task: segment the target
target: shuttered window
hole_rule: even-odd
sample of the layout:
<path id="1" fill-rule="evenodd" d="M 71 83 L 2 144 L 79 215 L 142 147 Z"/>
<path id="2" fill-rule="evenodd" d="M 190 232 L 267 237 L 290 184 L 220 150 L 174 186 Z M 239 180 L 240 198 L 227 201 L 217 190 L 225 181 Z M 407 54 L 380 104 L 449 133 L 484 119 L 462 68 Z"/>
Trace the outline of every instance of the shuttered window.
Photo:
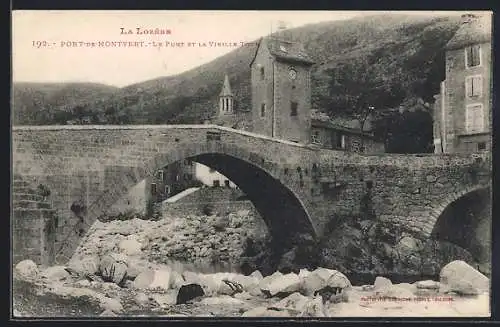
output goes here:
<path id="1" fill-rule="evenodd" d="M 472 45 L 474 46 L 467 47 L 466 50 L 466 67 L 472 67 L 479 66 L 481 62 L 481 50 L 480 45 Z"/>
<path id="2" fill-rule="evenodd" d="M 466 108 L 466 129 L 467 133 L 479 133 L 484 131 L 484 113 L 482 104 L 476 104 L 474 105 L 468 105 Z"/>
<path id="3" fill-rule="evenodd" d="M 482 77 L 480 76 L 471 76 L 466 78 L 466 91 L 467 97 L 478 97 L 482 95 Z"/>

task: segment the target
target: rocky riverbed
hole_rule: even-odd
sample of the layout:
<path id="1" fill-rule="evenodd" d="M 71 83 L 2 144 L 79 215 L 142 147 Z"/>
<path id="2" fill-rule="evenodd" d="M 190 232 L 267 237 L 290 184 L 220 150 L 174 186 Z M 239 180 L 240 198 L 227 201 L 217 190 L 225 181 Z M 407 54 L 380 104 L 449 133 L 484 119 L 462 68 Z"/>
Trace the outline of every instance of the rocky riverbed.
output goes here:
<path id="1" fill-rule="evenodd" d="M 204 274 L 187 271 L 180 273 L 165 265 L 157 265 L 153 268 L 143 269 L 135 278 L 126 275 L 127 264 L 121 256 L 109 255 L 104 258 L 93 274 L 83 271 L 75 271 L 62 266 L 57 266 L 41 269 L 29 259 L 18 263 L 14 270 L 14 316 L 19 317 L 53 317 L 57 316 L 92 317 L 143 316 L 180 317 L 194 316 L 205 317 L 392 317 L 410 316 L 441 317 L 480 317 L 489 316 L 489 279 L 462 261 L 453 261 L 443 268 L 439 282 L 430 280 L 407 283 L 394 284 L 387 278 L 377 277 L 373 284 L 357 286 L 351 284 L 347 277 L 338 271 L 319 267 L 312 271 L 302 270 L 297 274 L 284 274 L 277 272 L 265 278 L 257 271 L 247 276 L 233 273 Z"/>
<path id="2" fill-rule="evenodd" d="M 258 235 L 246 235 L 240 222 L 245 216 L 244 212 L 226 218 L 214 217 L 186 217 L 182 219 L 162 219 L 158 221 L 135 219 L 126 221 L 96 222 L 69 262 L 62 266 L 40 267 L 28 259 L 14 266 L 14 316 L 94 316 L 132 316 L 275 317 L 447 316 L 489 316 L 489 279 L 464 261 L 456 260 L 445 265 L 434 280 L 415 280 L 410 283 L 395 283 L 380 275 L 364 285 L 335 269 L 337 267 L 303 269 L 293 272 L 275 272 L 263 275 L 257 270 L 250 272 L 240 272 L 237 268 L 217 263 L 218 257 L 229 263 L 244 252 L 244 237 L 258 237 Z M 208 259 L 197 263 L 200 258 Z"/>

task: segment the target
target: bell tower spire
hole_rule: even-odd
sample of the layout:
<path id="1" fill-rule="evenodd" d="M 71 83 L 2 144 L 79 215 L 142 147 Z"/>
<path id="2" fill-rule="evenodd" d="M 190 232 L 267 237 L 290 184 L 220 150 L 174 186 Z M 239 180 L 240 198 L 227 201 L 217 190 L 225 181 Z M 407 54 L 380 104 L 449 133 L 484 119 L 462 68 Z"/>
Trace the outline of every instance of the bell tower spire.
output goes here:
<path id="1" fill-rule="evenodd" d="M 226 73 L 222 89 L 219 96 L 219 115 L 224 115 L 233 114 L 233 95 L 230 84 L 228 75 Z"/>

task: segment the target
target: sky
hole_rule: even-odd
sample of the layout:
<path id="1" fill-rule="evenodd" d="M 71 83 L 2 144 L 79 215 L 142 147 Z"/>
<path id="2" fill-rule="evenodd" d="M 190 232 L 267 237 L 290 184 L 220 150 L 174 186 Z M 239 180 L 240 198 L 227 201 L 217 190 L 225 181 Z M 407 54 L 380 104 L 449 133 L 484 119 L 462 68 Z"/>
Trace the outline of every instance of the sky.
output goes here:
<path id="1" fill-rule="evenodd" d="M 94 82 L 120 87 L 164 76 L 175 75 L 208 62 L 235 49 L 245 42 L 251 42 L 278 29 L 279 21 L 283 22 L 288 29 L 318 22 L 350 19 L 357 16 L 376 13 L 372 12 L 340 11 L 164 11 L 14 11 L 12 15 L 12 72 L 14 82 Z M 158 29 L 171 34 L 137 34 L 137 27 L 141 30 Z M 228 43 L 232 45 L 211 46 L 210 42 Z M 131 30 L 132 34 L 121 34 L 125 31 Z M 414 14 L 425 14 L 425 12 L 414 12 Z M 133 47 L 123 47 L 124 43 Z M 120 42 L 121 47 L 115 46 Z M 201 47 L 204 42 L 207 46 Z"/>

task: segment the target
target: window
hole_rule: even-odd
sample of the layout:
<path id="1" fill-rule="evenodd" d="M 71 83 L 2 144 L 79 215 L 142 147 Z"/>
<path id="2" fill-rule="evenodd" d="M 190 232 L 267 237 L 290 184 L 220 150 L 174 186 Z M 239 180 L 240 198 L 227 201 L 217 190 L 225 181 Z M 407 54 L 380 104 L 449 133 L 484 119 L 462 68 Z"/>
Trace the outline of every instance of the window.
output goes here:
<path id="1" fill-rule="evenodd" d="M 297 116 L 298 110 L 298 103 L 296 102 L 291 102 L 291 109 L 290 116 Z"/>
<path id="2" fill-rule="evenodd" d="M 480 45 L 472 45 L 474 46 L 467 47 L 465 51 L 466 51 L 466 68 L 478 66 L 481 64 L 481 58 L 480 60 L 481 54 L 481 50 Z"/>
<path id="3" fill-rule="evenodd" d="M 475 104 L 466 106 L 466 129 L 467 133 L 478 133 L 484 131 L 484 117 L 483 108 L 482 104 Z"/>
<path id="4" fill-rule="evenodd" d="M 260 70 L 260 80 L 264 80 L 265 78 L 265 72 L 264 67 L 261 67 Z"/>
<path id="5" fill-rule="evenodd" d="M 261 117 L 264 117 L 265 115 L 266 107 L 265 103 L 262 103 L 261 106 Z"/>
<path id="6" fill-rule="evenodd" d="M 467 97 L 477 97 L 482 95 L 482 77 L 480 76 L 471 76 L 466 78 L 466 93 Z"/>
<path id="7" fill-rule="evenodd" d="M 158 176 L 159 180 L 163 182 L 164 180 L 164 171 L 162 170 L 158 170 Z"/>
<path id="8" fill-rule="evenodd" d="M 312 143 L 317 144 L 321 143 L 320 142 L 320 132 L 318 130 L 314 130 L 316 131 L 313 131 L 312 136 L 311 134 Z"/>
<path id="9" fill-rule="evenodd" d="M 214 180 L 213 183 L 213 187 L 220 187 L 220 181 L 218 180 Z"/>
<path id="10" fill-rule="evenodd" d="M 335 142 L 336 148 L 340 149 L 344 149 L 345 147 L 345 135 L 341 134 L 342 133 L 337 133 L 336 136 L 336 144 Z"/>
<path id="11" fill-rule="evenodd" d="M 156 183 L 152 183 L 151 186 L 151 193 L 154 197 L 157 193 L 157 187 Z"/>
<path id="12" fill-rule="evenodd" d="M 486 143 L 484 142 L 479 142 L 477 145 L 478 152 L 479 151 L 487 150 L 486 149 Z"/>
<path id="13" fill-rule="evenodd" d="M 230 185 L 230 181 L 229 180 L 225 180 L 224 182 L 226 187 L 228 187 L 229 189 Z"/>

